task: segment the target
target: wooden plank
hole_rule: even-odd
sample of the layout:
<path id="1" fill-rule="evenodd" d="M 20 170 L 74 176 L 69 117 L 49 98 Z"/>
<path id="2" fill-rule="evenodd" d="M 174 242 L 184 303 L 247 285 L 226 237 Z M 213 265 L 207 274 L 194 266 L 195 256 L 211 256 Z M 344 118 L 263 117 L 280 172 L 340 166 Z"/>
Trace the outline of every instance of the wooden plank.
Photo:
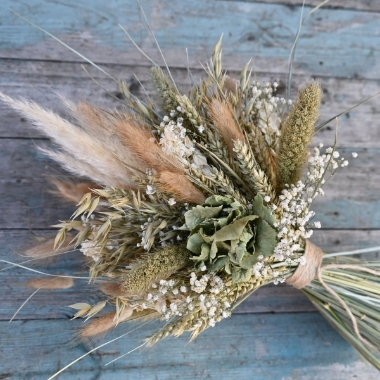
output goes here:
<path id="1" fill-rule="evenodd" d="M 194 0 L 190 3 L 157 0 L 149 7 L 145 6 L 148 18 L 170 65 L 178 67 L 186 67 L 185 47 L 189 49 L 190 67 L 199 67 L 199 60 L 204 61 L 209 58 L 213 45 L 224 32 L 224 64 L 231 69 L 238 69 L 253 56 L 255 71 L 286 72 L 289 53 L 298 27 L 301 10 L 299 6 L 278 3 L 213 1 Z M 94 61 L 102 63 L 127 63 L 135 65 L 149 64 L 134 47 L 117 24 L 121 23 L 127 28 L 146 53 L 158 62 L 162 62 L 154 42 L 134 0 L 115 0 L 108 3 L 105 9 L 103 0 L 93 0 L 89 6 L 73 0 L 58 3 L 36 0 L 15 3 L 11 0 L 3 0 L 4 10 L 12 8 L 65 41 L 69 45 Z M 379 57 L 377 28 L 380 18 L 380 13 L 331 8 L 318 10 L 305 24 L 297 50 L 295 72 L 300 73 L 341 77 L 379 78 Z M 2 45 L 0 49 L 0 57 L 44 60 L 79 61 L 78 57 L 59 44 L 8 11 L 3 11 L 0 16 Z M 306 7 L 305 14 L 312 8 Z"/>
<path id="2" fill-rule="evenodd" d="M 169 338 L 150 348 L 132 353 L 106 367 L 106 363 L 140 345 L 144 337 L 152 333 L 160 325 L 151 323 L 123 338 L 104 347 L 71 367 L 59 379 L 83 380 L 88 379 L 165 379 L 245 379 L 252 378 L 256 380 L 277 379 L 291 379 L 320 380 L 329 379 L 344 380 L 356 378 L 370 380 L 378 379 L 378 371 L 362 363 L 356 353 L 328 324 L 318 313 L 298 313 L 300 314 L 264 315 L 235 315 L 203 333 L 191 344 L 186 345 L 188 337 L 184 336 L 175 339 Z M 0 349 L 2 362 L 0 375 L 2 379 L 45 379 L 70 362 L 88 351 L 90 346 L 86 343 L 71 347 L 67 344 L 76 328 L 81 326 L 81 321 L 50 321 L 32 321 L 0 322 L 1 345 Z M 124 324 L 118 327 L 116 331 L 108 335 L 108 340 L 129 330 L 132 327 Z M 99 344 L 107 340 L 102 339 Z"/>
<path id="3" fill-rule="evenodd" d="M 66 174 L 54 163 L 36 150 L 36 141 L 28 140 L 1 139 L 0 142 L 0 158 L 2 163 L 0 167 L 0 186 L 2 210 L 0 217 L 0 228 L 12 229 L 13 228 L 47 228 L 61 220 L 69 218 L 76 207 L 70 207 L 67 203 L 51 193 L 53 186 L 49 184 L 49 178 L 65 177 Z"/>
<path id="4" fill-rule="evenodd" d="M 0 139 L 0 157 L 2 164 L 0 168 L 0 191 L 2 195 L 2 212 L 0 216 L 0 229 L 21 228 L 46 228 L 60 220 L 67 219 L 72 213 L 75 208 L 69 206 L 50 192 L 52 188 L 48 183 L 50 177 L 61 177 L 67 175 L 59 168 L 36 149 L 36 145 L 41 145 L 41 142 L 21 139 Z M 342 169 L 332 181 L 326 185 L 326 195 L 316 200 L 313 208 L 317 213 L 317 219 L 321 221 L 323 228 L 369 228 L 373 229 L 380 228 L 380 216 L 377 211 L 380 206 L 380 190 L 378 186 L 380 179 L 380 173 L 378 164 L 380 160 L 380 149 L 376 148 L 371 149 L 341 148 L 341 155 L 350 159 L 352 151 L 357 151 L 360 156 L 356 159 L 352 159 L 348 168 Z M 48 141 L 42 141 L 43 145 L 48 145 Z"/>
<path id="5" fill-rule="evenodd" d="M 380 11 L 380 3 L 375 1 L 369 0 L 331 0 L 322 7 L 325 9 L 331 8 L 336 9 L 347 9 L 359 11 L 367 11 L 376 12 Z M 241 1 L 251 3 L 255 3 L 262 2 L 260 3 L 283 4 L 289 6 L 299 6 L 303 4 L 303 0 L 258 0 L 260 1 L 252 0 L 238 0 Z M 315 6 L 319 5 L 323 1 L 319 0 L 308 0 L 304 2 L 309 6 Z M 237 0 L 219 0 L 222 1 L 229 1 L 234 2 Z"/>
<path id="6" fill-rule="evenodd" d="M 76 280 L 73 288 L 60 291 L 39 291 L 25 306 L 15 319 L 59 319 L 72 317 L 73 313 L 67 306 L 76 302 L 85 302 L 93 304 L 101 300 L 101 294 L 93 287 L 86 286 L 87 281 Z M 314 311 L 313 306 L 301 292 L 288 286 L 275 286 L 269 285 L 260 289 L 236 309 L 236 313 L 278 313 Z M 44 276 L 19 268 L 14 268 L 0 272 L 0 289 L 6 289 L 1 296 L 0 320 L 10 320 L 13 315 L 22 303 L 32 294 L 33 290 L 26 287 L 26 282 L 31 279 Z M 356 231 L 334 230 L 324 230 L 316 233 L 312 241 L 327 252 L 333 252 L 378 246 L 380 241 L 380 230 Z M 54 237 L 55 233 L 51 230 L 44 230 L 32 232 L 27 230 L 0 230 L 0 240 L 2 244 L 0 248 L 0 258 L 9 261 L 20 263 L 29 259 L 21 256 L 26 248 L 33 246 L 37 243 L 37 239 Z M 87 276 L 86 266 L 83 260 L 84 256 L 79 252 L 67 254 L 53 259 L 24 263 L 24 265 L 44 272 L 54 274 Z M 379 254 L 366 254 L 367 259 L 379 258 Z M 8 265 L 1 263 L 0 269 L 5 269 Z"/>
<path id="7" fill-rule="evenodd" d="M 109 96 L 91 80 L 78 63 L 46 62 L 7 60 L 0 60 L 0 81 L 1 91 L 13 97 L 25 97 L 59 113 L 65 115 L 55 91 L 75 101 L 87 100 L 109 110 L 120 106 L 120 103 Z M 339 136 L 338 145 L 343 146 L 370 148 L 380 147 L 380 130 L 378 121 L 380 117 L 379 97 L 357 108 L 339 119 Z M 321 109 L 321 121 L 326 120 L 355 105 L 379 91 L 379 85 L 377 81 L 351 79 L 319 78 L 324 93 L 323 102 Z M 106 65 L 106 69 L 113 77 L 127 80 L 133 93 L 145 100 L 144 92 L 134 76 L 135 73 L 142 83 L 148 94 L 155 102 L 159 104 L 147 67 L 133 67 L 125 65 Z M 29 126 L 23 118 L 0 105 L 0 138 L 42 137 L 42 135 Z M 104 88 L 112 94 L 118 94 L 118 85 L 95 69 L 91 69 L 90 65 L 84 65 Z M 257 72 L 256 76 L 258 80 L 267 81 L 277 80 L 280 84 L 278 95 L 283 96 L 286 79 L 284 75 L 265 72 Z M 185 94 L 188 90 L 189 84 L 188 76 L 185 69 L 173 69 L 173 75 L 178 86 Z M 334 140 L 334 122 L 331 126 L 322 130 L 316 137 L 315 141 L 331 145 Z M 294 75 L 293 80 L 293 99 L 297 89 L 311 78 Z M 191 70 L 197 82 L 204 74 L 203 70 Z M 231 76 L 238 78 L 240 73 L 230 72 Z"/>

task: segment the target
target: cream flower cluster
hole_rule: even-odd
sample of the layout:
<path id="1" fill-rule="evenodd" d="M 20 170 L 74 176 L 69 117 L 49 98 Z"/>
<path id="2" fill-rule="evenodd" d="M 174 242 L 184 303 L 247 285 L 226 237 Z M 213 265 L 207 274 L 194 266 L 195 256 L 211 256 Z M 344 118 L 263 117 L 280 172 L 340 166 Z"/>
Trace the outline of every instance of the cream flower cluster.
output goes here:
<path id="1" fill-rule="evenodd" d="M 219 321 L 231 315 L 231 306 L 226 296 L 229 290 L 221 278 L 212 273 L 203 274 L 198 278 L 196 274 L 192 271 L 188 285 L 172 280 L 160 280 L 158 284 L 153 284 L 150 293 L 148 293 L 144 302 L 140 305 L 143 309 L 150 308 L 158 310 L 167 321 L 178 316 L 180 317 L 189 313 L 196 309 L 200 310 L 201 314 L 200 318 L 194 322 L 193 328 L 201 327 L 205 322 L 209 326 L 213 327 Z"/>
<path id="2" fill-rule="evenodd" d="M 279 84 L 275 82 L 272 83 L 268 82 L 262 84 L 259 82 L 254 82 L 251 88 L 252 97 L 249 101 L 246 107 L 246 114 L 252 115 L 255 119 L 257 125 L 267 137 L 268 140 L 272 140 L 271 136 L 275 135 L 277 138 L 280 134 L 280 126 L 281 120 L 286 112 L 288 107 L 293 102 L 290 100 L 286 102 L 286 99 L 277 97 L 273 95 Z M 270 145 L 272 145 L 272 141 L 266 141 Z"/>
<path id="3" fill-rule="evenodd" d="M 183 164 L 185 168 L 189 168 L 201 171 L 205 175 L 212 177 L 214 177 L 207 162 L 206 158 L 199 150 L 195 148 L 194 144 L 190 138 L 186 134 L 186 128 L 182 126 L 183 121 L 183 117 L 177 117 L 175 121 L 174 119 L 177 114 L 177 111 L 173 110 L 170 114 L 171 117 L 165 116 L 160 125 L 160 140 L 159 142 L 164 153 L 169 155 L 173 155 Z"/>
<path id="4" fill-rule="evenodd" d="M 271 205 L 272 210 L 276 215 L 279 221 L 275 225 L 279 241 L 273 253 L 273 260 L 280 262 L 284 262 L 289 265 L 293 263 L 298 263 L 305 266 L 306 259 L 302 254 L 302 241 L 311 237 L 313 233 L 311 219 L 315 216 L 314 212 L 309 210 L 312 202 L 319 195 L 324 195 L 322 188 L 327 179 L 327 175 L 332 176 L 339 167 L 344 167 L 348 165 L 348 161 L 340 157 L 340 153 L 329 146 L 322 155 L 320 149 L 324 146 L 320 143 L 318 148 L 314 148 L 308 160 L 306 177 L 304 182 L 298 181 L 296 185 L 289 185 L 284 189 L 279 197 L 279 203 L 276 205 Z M 253 274 L 257 277 L 262 277 L 268 274 L 272 274 L 275 284 L 286 281 L 268 264 L 270 259 L 263 260 L 259 257 L 259 261 L 253 268 Z M 321 224 L 318 220 L 313 223 L 315 228 L 321 228 Z M 355 159 L 358 153 L 353 153 L 352 155 Z"/>

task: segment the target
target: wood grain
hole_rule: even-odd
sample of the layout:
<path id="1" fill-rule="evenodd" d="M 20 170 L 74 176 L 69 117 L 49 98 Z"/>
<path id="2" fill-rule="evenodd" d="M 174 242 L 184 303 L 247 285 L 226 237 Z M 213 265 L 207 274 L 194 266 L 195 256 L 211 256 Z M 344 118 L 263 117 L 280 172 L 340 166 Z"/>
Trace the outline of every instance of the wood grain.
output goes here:
<path id="1" fill-rule="evenodd" d="M 380 3 L 370 0 L 331 0 L 322 7 L 325 9 L 331 8 L 336 9 L 347 9 L 359 11 L 367 11 L 376 12 L 380 11 Z M 260 1 L 252 0 L 239 0 L 240 1 L 252 3 L 259 3 L 257 2 L 272 4 L 281 4 L 289 6 L 299 6 L 303 4 L 303 0 L 258 0 Z M 304 2 L 308 6 L 317 6 L 323 1 L 319 0 L 308 0 Z M 227 1 L 236 2 L 237 0 L 217 0 L 220 1 Z"/>
<path id="2" fill-rule="evenodd" d="M 144 336 L 151 334 L 159 325 L 152 322 L 122 339 L 100 349 L 73 366 L 61 375 L 59 379 L 83 380 L 92 379 L 114 380 L 119 379 L 226 379 L 252 379 L 258 380 L 277 379 L 336 380 L 359 379 L 373 380 L 378 379 L 378 372 L 361 362 L 357 354 L 327 323 L 318 313 L 301 313 L 295 314 L 235 315 L 202 334 L 193 342 L 187 345 L 188 336 L 168 339 L 142 352 L 137 351 L 105 367 L 106 363 L 140 345 Z M 61 368 L 88 351 L 94 345 L 82 344 L 73 348 L 68 342 L 74 331 L 81 326 L 81 321 L 32 321 L 0 322 L 2 364 L 0 372 L 1 379 L 46 379 Z M 120 325 L 116 331 L 106 336 L 110 339 L 130 330 L 132 326 Z M 102 338 L 97 344 L 107 341 Z M 14 365 L 17 352 L 17 366 Z"/>
<path id="3" fill-rule="evenodd" d="M 222 33 L 224 33 L 224 63 L 230 69 L 241 69 L 243 63 L 254 57 L 254 71 L 287 72 L 289 53 L 298 27 L 301 10 L 300 6 L 281 2 L 274 3 L 227 1 L 212 1 L 194 0 L 190 2 L 156 0 L 144 6 L 148 18 L 169 64 L 174 67 L 187 67 L 185 49 L 188 48 L 190 67 L 199 67 L 199 60 L 204 62 L 209 58 L 212 48 Z M 2 0 L 3 10 L 0 14 L 0 38 L 3 42 L 0 48 L 0 58 L 10 58 L 64 61 L 82 61 L 76 55 L 8 11 L 10 7 L 52 33 L 93 61 L 100 63 L 127 63 L 140 66 L 150 64 L 136 49 L 118 26 L 118 22 L 125 26 L 142 49 L 157 62 L 162 63 L 159 53 L 140 13 L 135 0 L 114 0 L 105 7 L 103 0 L 94 0 L 89 4 L 68 0 L 62 3 L 38 0 L 22 0 L 15 3 L 11 0 Z M 349 78 L 379 78 L 378 26 L 380 21 L 380 13 L 359 11 L 355 9 L 331 9 L 320 10 L 312 15 L 305 24 L 297 49 L 295 72 Z M 308 6 L 305 10 L 305 14 L 312 9 Z"/>

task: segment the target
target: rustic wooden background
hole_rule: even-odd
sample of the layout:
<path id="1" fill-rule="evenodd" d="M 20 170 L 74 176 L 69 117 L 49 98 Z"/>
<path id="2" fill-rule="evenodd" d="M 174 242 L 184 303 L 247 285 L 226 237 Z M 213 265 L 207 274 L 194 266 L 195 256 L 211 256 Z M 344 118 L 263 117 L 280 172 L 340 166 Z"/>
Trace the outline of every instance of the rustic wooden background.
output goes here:
<path id="1" fill-rule="evenodd" d="M 361 362 L 354 350 L 336 333 L 299 292 L 289 287 L 275 286 L 261 289 L 232 316 L 187 345 L 187 336 L 167 340 L 144 352 L 135 352 L 105 368 L 105 363 L 137 346 L 158 325 L 148 325 L 121 340 L 103 348 L 70 368 L 60 379 L 311 379 L 379 379 L 378 372 Z M 162 63 L 135 0 L 2 0 L 0 6 L 0 90 L 11 96 L 24 96 L 58 112 L 62 111 L 55 91 L 77 100 L 85 99 L 105 107 L 114 107 L 117 103 L 92 81 L 80 66 L 85 66 L 102 86 L 114 95 L 119 96 L 116 84 L 55 41 L 11 13 L 11 8 L 48 30 L 107 70 L 113 77 L 126 79 L 133 93 L 144 96 L 134 74 L 138 77 L 151 94 L 153 88 L 148 77 L 149 62 L 138 53 L 118 26 L 120 22 L 152 58 Z M 223 1 L 211 0 L 144 0 L 143 5 L 175 77 L 185 92 L 187 85 L 185 46 L 189 52 L 189 66 L 196 77 L 202 74 L 199 61 L 205 62 L 220 34 L 224 33 L 224 64 L 233 76 L 253 56 L 252 66 L 257 78 L 285 83 L 288 56 L 298 25 L 302 0 Z M 330 4 L 312 15 L 304 26 L 296 54 L 293 89 L 312 77 L 319 79 L 325 94 L 320 119 L 327 119 L 380 90 L 380 1 L 332 0 Z M 40 291 L 25 306 L 11 324 L 8 320 L 32 292 L 23 285 L 36 274 L 19 268 L 0 271 L 0 379 L 45 379 L 93 346 L 89 341 L 76 346 L 69 343 L 72 335 L 83 321 L 69 321 L 73 311 L 65 306 L 79 301 L 96 302 L 98 295 L 88 291 L 85 284 L 77 283 L 75 289 L 54 292 Z M 323 228 L 311 239 L 329 252 L 380 245 L 380 99 L 375 99 L 339 119 L 339 145 L 344 157 L 355 151 L 360 155 L 327 186 L 326 196 L 314 204 Z M 48 177 L 65 176 L 64 172 L 37 151 L 35 146 L 51 144 L 46 138 L 34 130 L 18 115 L 0 107 L 0 254 L 2 259 L 21 262 L 25 259 L 19 255 L 26 247 L 54 234 L 53 223 L 69 217 L 73 209 L 49 193 Z M 77 254 L 70 254 L 62 261 L 40 262 L 30 266 L 51 273 L 83 273 L 76 260 Z M 332 145 L 335 130 L 330 126 L 320 133 L 316 141 Z M 305 14 L 320 1 L 308 0 Z M 122 325 L 116 332 L 125 332 L 128 326 Z"/>

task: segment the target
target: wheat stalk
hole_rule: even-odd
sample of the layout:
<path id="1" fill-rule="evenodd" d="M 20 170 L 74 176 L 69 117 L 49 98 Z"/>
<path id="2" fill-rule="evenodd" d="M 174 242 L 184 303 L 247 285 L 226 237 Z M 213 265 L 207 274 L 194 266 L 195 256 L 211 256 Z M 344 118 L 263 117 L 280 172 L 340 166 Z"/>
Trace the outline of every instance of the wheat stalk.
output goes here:
<path id="1" fill-rule="evenodd" d="M 276 197 L 276 194 L 272 186 L 263 170 L 262 170 L 251 152 L 246 144 L 239 140 L 234 143 L 234 149 L 237 154 L 237 159 L 239 163 L 240 168 L 244 176 L 244 180 L 252 186 L 255 192 L 261 194 L 264 198 L 269 197 L 270 201 L 274 201 Z"/>

